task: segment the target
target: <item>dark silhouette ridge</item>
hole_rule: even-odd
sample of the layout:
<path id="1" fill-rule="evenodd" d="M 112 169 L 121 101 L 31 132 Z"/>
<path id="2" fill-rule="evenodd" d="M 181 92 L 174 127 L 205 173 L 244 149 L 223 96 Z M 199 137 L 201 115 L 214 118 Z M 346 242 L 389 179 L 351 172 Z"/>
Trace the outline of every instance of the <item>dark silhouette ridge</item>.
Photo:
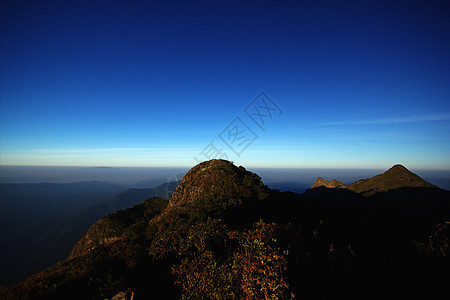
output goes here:
<path id="1" fill-rule="evenodd" d="M 242 284 L 247 277 L 242 277 L 241 269 L 251 265 L 256 269 L 249 281 L 278 283 L 272 286 L 283 286 L 282 290 L 266 290 L 281 299 L 294 296 L 300 299 L 366 299 L 429 298 L 448 292 L 447 275 L 449 263 L 445 250 L 434 245 L 445 245 L 445 234 L 430 247 L 427 237 L 435 234 L 434 224 L 440 224 L 441 230 L 448 219 L 450 192 L 426 185 L 401 166 L 395 166 L 386 172 L 363 182 L 364 188 L 359 192 L 343 188 L 316 187 L 302 194 L 273 191 L 263 184 L 257 175 L 223 160 L 213 160 L 198 165 L 187 173 L 168 202 L 158 198 L 149 199 L 131 208 L 108 215 L 94 225 L 74 249 L 75 255 L 17 285 L 0 289 L 3 298 L 59 299 L 110 298 L 129 289 L 135 293 L 136 299 L 158 298 L 173 299 L 188 295 L 206 298 L 231 293 L 245 299 Z M 266 277 L 265 269 L 280 261 L 274 277 Z M 249 288 L 260 292 L 261 286 L 250 284 Z M 375 188 L 376 192 L 369 196 L 369 188 Z M 242 258 L 248 259 L 246 264 L 239 264 Z M 206 284 L 196 284 L 199 279 Z"/>

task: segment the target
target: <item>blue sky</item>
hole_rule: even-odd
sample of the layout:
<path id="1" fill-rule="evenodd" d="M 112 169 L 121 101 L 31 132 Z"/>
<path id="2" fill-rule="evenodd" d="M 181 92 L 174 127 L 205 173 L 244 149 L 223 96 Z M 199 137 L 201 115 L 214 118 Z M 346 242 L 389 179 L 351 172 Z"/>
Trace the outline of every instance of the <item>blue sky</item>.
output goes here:
<path id="1" fill-rule="evenodd" d="M 143 1 L 2 1 L 1 15 L 0 148 L 0 164 L 5 165 L 167 166 L 191 166 L 206 158 L 202 151 L 211 143 L 235 163 L 254 167 L 387 168 L 398 162 L 414 169 L 450 169 L 450 8 L 446 2 L 381 1 L 249 1 L 244 4 L 237 1 L 164 1 L 148 4 Z M 271 117 L 266 114 L 264 128 L 259 127 L 244 110 L 249 105 L 257 105 L 261 90 L 280 108 Z M 227 139 L 237 117 L 254 140 L 237 156 L 221 138 Z"/>

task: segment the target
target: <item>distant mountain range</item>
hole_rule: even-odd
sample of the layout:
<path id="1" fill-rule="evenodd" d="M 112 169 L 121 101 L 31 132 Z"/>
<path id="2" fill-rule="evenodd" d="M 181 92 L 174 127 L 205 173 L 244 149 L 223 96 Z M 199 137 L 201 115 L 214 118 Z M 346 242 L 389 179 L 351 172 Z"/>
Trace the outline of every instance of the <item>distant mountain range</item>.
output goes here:
<path id="1" fill-rule="evenodd" d="M 6 299 L 105 299 L 192 298 L 197 299 L 248 298 L 365 299 L 430 298 L 448 294 L 450 198 L 450 192 L 436 187 L 398 164 L 382 174 L 346 185 L 336 181 L 327 181 L 319 177 L 304 194 L 272 190 L 263 184 L 259 176 L 224 160 L 212 160 L 197 165 L 188 172 L 168 200 L 154 196 L 138 204 L 139 197 L 149 195 L 139 191 L 129 191 L 97 205 L 93 212 L 111 210 L 123 205 L 132 207 L 106 215 L 91 226 L 84 236 L 76 242 L 68 258 L 20 283 L 0 289 L 0 297 Z M 153 196 L 168 187 L 152 190 Z"/>
<path id="2" fill-rule="evenodd" d="M 86 231 L 90 226 L 105 215 L 140 203 L 146 199 L 156 196 L 167 198 L 167 192 L 175 190 L 175 183 L 165 183 L 153 188 L 141 189 L 131 188 L 123 191 L 123 186 L 101 182 L 82 182 L 76 183 L 8 184 L 0 184 L 0 211 L 1 217 L 0 224 L 2 239 L 0 243 L 1 270 L 1 283 L 9 283 L 23 279 L 38 271 L 66 258 L 75 243 Z"/>

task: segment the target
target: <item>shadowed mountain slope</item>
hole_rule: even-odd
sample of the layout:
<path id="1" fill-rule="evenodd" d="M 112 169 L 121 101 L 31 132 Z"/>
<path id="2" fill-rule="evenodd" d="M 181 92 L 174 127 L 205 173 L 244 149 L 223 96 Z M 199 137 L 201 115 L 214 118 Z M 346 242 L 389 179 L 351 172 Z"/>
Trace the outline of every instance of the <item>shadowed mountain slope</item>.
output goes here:
<path id="1" fill-rule="evenodd" d="M 152 218 L 160 213 L 168 204 L 168 200 L 157 197 L 153 197 L 140 204 L 124 210 L 120 210 L 114 213 L 108 215 L 102 218 L 90 227 L 86 234 L 76 243 L 68 258 L 73 258 L 81 255 L 101 245 L 124 237 L 133 238 L 144 232 L 147 224 Z"/>
<path id="2" fill-rule="evenodd" d="M 0 289 L 0 297 L 7 299 L 110 299 L 131 290 L 136 299 L 160 298 L 169 299 L 185 298 L 198 299 L 290 298 L 307 299 L 396 299 L 400 297 L 428 298 L 447 293 L 446 276 L 449 264 L 448 230 L 446 221 L 449 217 L 449 192 L 434 187 L 401 166 L 395 166 L 383 174 L 341 188 L 338 182 L 323 182 L 303 195 L 294 193 L 273 191 L 263 184 L 259 176 L 224 160 L 211 160 L 197 165 L 187 173 L 169 200 L 151 198 L 138 205 L 106 216 L 92 226 L 81 240 L 75 245 L 70 258 L 29 278 L 24 282 Z"/>
<path id="3" fill-rule="evenodd" d="M 8 239 L 5 237 L 0 243 L 2 245 L 0 252 L 2 258 L 1 265 L 3 272 L 0 278 L 3 282 L 13 282 L 21 280 L 42 269 L 52 265 L 68 256 L 77 241 L 86 233 L 90 226 L 107 214 L 139 204 L 151 197 L 167 197 L 167 192 L 176 188 L 176 182 L 162 184 L 154 188 L 144 189 L 131 188 L 116 194 L 117 189 L 116 185 L 109 185 L 101 183 L 53 184 L 14 185 L 16 189 L 22 186 L 23 194 L 35 192 L 37 200 L 33 203 L 33 197 L 26 201 L 17 200 L 17 207 L 21 202 L 24 207 L 20 209 L 14 209 L 15 213 L 9 212 L 8 218 L 13 219 L 16 215 L 18 220 L 25 219 L 22 223 L 27 223 L 26 215 L 27 211 L 33 210 L 38 212 L 51 205 L 44 202 L 45 196 L 51 192 L 40 194 L 38 187 L 42 188 L 56 186 L 59 193 L 64 194 L 64 186 L 68 186 L 68 193 L 87 191 L 98 186 L 106 191 L 110 188 L 111 192 L 103 194 L 83 194 L 60 197 L 54 200 L 50 197 L 48 202 L 54 201 L 53 210 L 49 209 L 52 216 L 35 224 L 26 230 L 14 227 L 15 223 L 2 219 L 3 230 L 15 238 Z M 68 208 L 54 211 L 56 206 L 62 206 L 65 202 Z M 17 215 L 17 211 L 23 212 L 25 216 Z M 28 186 L 33 187 L 29 192 Z M 9 211 L 2 211 L 5 215 Z M 5 194 L 9 190 L 5 188 Z M 8 201 L 13 202 L 14 198 Z"/>

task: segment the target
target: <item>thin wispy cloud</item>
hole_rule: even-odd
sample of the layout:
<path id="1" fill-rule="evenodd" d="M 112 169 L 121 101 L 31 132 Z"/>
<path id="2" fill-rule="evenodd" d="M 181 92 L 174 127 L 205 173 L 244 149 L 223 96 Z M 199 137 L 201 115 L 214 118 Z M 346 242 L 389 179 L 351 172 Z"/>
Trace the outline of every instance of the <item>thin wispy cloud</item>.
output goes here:
<path id="1" fill-rule="evenodd" d="M 4 152 L 1 156 L 1 163 L 11 165 L 62 165 L 66 166 L 77 165 L 83 166 L 92 165 L 119 166 L 189 166 L 194 164 L 194 155 L 198 149 L 186 147 L 178 148 L 87 148 L 65 149 L 42 149 L 24 150 L 21 152 L 10 151 Z"/>
<path id="2" fill-rule="evenodd" d="M 47 153 L 51 152 L 66 153 L 68 154 L 73 153 L 97 153 L 120 152 L 148 152 L 171 151 L 175 150 L 172 148 L 90 148 L 68 149 L 58 149 L 32 149 L 28 151 L 35 152 Z M 182 148 L 185 150 L 191 150 L 197 148 Z"/>
<path id="3" fill-rule="evenodd" d="M 424 122 L 439 121 L 443 121 L 450 120 L 450 114 L 436 114 L 432 115 L 417 115 L 411 116 L 395 117 L 376 119 L 356 120 L 352 120 L 336 122 L 330 122 L 318 124 L 313 124 L 316 126 L 328 126 L 351 125 L 385 125 L 394 124 L 409 123 Z"/>

